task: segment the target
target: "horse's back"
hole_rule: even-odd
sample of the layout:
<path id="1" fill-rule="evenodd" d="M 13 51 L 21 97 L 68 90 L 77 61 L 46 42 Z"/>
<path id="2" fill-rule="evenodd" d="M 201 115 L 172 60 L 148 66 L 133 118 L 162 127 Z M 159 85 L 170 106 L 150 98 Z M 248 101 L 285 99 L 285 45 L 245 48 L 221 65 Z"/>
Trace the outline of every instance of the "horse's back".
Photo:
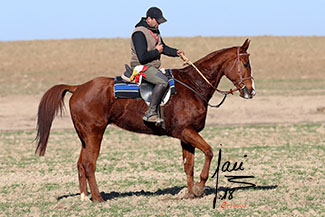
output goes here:
<path id="1" fill-rule="evenodd" d="M 101 94 L 102 91 L 110 89 L 113 89 L 114 79 L 109 77 L 97 77 L 84 83 L 80 85 L 79 85 L 78 89 L 74 92 L 73 97 L 83 97 L 83 95 L 90 95 L 93 93 Z"/>

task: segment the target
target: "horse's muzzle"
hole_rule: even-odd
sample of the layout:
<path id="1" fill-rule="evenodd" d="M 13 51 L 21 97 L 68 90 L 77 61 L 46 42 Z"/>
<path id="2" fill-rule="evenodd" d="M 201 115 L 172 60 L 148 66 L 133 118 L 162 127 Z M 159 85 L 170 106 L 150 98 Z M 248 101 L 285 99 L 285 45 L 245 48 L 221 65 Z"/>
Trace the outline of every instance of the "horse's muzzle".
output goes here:
<path id="1" fill-rule="evenodd" d="M 256 94 L 256 93 L 255 89 L 251 88 L 253 89 L 248 89 L 246 86 L 241 89 L 240 90 L 240 96 L 246 99 L 252 99 Z"/>

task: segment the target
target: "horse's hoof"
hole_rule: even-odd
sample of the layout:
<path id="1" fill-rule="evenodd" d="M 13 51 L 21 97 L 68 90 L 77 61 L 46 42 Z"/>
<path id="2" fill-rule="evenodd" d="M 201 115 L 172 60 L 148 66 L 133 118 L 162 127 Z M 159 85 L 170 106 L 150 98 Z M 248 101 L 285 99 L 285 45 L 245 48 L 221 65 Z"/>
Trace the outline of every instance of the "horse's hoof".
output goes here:
<path id="1" fill-rule="evenodd" d="M 81 199 L 80 197 L 81 201 L 90 201 L 89 197 L 87 197 L 89 196 L 84 194 L 86 193 L 81 193 Z"/>
<path id="2" fill-rule="evenodd" d="M 199 183 L 196 183 L 193 187 L 193 192 L 196 197 L 202 197 L 204 193 L 204 186 L 200 186 Z"/>
<path id="3" fill-rule="evenodd" d="M 104 202 L 103 198 L 100 196 L 96 198 L 92 198 L 92 202 Z"/>
<path id="4" fill-rule="evenodd" d="M 194 199 L 195 197 L 196 196 L 192 193 L 187 192 L 182 198 L 183 199 Z"/>

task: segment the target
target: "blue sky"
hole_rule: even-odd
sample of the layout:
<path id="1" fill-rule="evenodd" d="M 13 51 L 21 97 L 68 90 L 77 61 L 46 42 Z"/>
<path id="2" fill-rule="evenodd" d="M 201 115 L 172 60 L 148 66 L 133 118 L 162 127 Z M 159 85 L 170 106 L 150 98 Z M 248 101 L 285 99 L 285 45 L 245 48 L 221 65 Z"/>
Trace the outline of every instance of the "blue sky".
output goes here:
<path id="1" fill-rule="evenodd" d="M 250 36 L 267 35 L 290 36 L 325 36 L 325 0 L 274 0 L 270 1 L 256 0 L 235 0 L 227 1 L 211 0 L 189 1 L 163 0 L 159 1 L 149 0 L 138 1 L 134 0 L 42 0 L 3 0 L 0 4 L 0 41 L 23 40 L 56 39 L 85 38 L 102 38 L 129 37 L 140 17 L 145 15 L 146 10 L 153 5 L 161 8 L 168 22 L 161 25 L 160 29 L 164 37 L 173 36 Z"/>

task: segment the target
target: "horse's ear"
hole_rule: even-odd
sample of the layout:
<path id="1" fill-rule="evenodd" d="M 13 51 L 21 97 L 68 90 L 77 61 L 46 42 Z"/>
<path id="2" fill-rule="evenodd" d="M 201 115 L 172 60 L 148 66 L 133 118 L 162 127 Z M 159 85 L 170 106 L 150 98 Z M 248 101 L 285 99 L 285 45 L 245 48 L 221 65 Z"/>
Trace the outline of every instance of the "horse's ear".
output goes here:
<path id="1" fill-rule="evenodd" d="M 242 50 L 247 51 L 248 48 L 250 43 L 250 40 L 247 38 L 244 43 L 241 47 Z"/>

